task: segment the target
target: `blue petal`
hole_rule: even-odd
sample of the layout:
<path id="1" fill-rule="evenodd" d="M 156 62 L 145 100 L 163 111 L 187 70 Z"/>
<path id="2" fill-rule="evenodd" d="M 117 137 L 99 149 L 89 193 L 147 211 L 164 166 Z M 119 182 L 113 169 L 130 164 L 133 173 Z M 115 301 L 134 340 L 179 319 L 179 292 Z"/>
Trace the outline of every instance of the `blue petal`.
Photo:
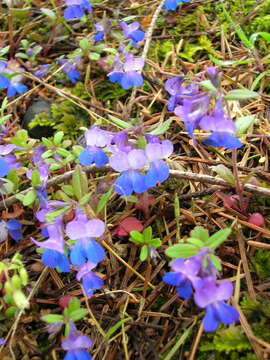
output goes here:
<path id="1" fill-rule="evenodd" d="M 17 242 L 20 240 L 21 240 L 22 236 L 22 233 L 18 230 L 9 230 L 9 234 L 11 238 Z"/>
<path id="2" fill-rule="evenodd" d="M 22 94 L 28 91 L 28 87 L 26 85 L 19 83 L 15 84 L 14 85 L 18 94 Z"/>
<path id="3" fill-rule="evenodd" d="M 93 240 L 89 240 L 88 239 L 87 244 L 85 247 L 85 251 L 87 255 L 87 259 L 93 263 L 97 264 L 99 262 L 103 261 L 105 257 L 105 252 L 102 246 L 97 243 L 97 242 Z"/>
<path id="4" fill-rule="evenodd" d="M 187 279 L 182 283 L 180 287 L 177 287 L 177 292 L 179 296 L 180 297 L 184 299 L 190 299 L 191 297 L 193 288 L 192 287 L 191 282 Z"/>
<path id="5" fill-rule="evenodd" d="M 92 164 L 93 162 L 94 157 L 93 153 L 86 149 L 84 150 L 83 150 L 80 154 L 78 158 L 78 162 L 82 165 L 84 166 L 88 166 Z"/>
<path id="6" fill-rule="evenodd" d="M 10 172 L 10 168 L 8 164 L 4 158 L 0 157 L 0 177 L 5 177 Z"/>
<path id="7" fill-rule="evenodd" d="M 203 322 L 204 330 L 207 332 L 212 332 L 216 330 L 219 324 L 219 320 L 216 315 L 215 311 L 212 305 L 209 305 L 206 309 L 206 314 L 203 320 Z"/>
<path id="8" fill-rule="evenodd" d="M 146 185 L 148 189 L 154 187 L 157 183 L 158 182 L 164 182 L 169 176 L 169 169 L 165 162 L 161 160 L 159 160 L 152 163 L 151 164 L 149 169 L 146 174 L 146 180 L 145 178 Z"/>
<path id="9" fill-rule="evenodd" d="M 76 360 L 91 360 L 92 358 L 91 356 L 86 350 L 82 349 L 76 349 L 78 350 L 74 350 Z"/>
<path id="10" fill-rule="evenodd" d="M 8 229 L 13 230 L 18 230 L 22 228 L 22 224 L 18 221 L 14 219 L 12 219 L 8 221 L 7 224 Z"/>
<path id="11" fill-rule="evenodd" d="M 169 11 L 170 10 L 174 11 L 174 9 L 175 11 L 178 5 L 177 0 L 166 0 L 164 4 L 164 9 Z"/>
<path id="12" fill-rule="evenodd" d="M 225 147 L 228 149 L 233 149 L 242 147 L 242 144 L 238 138 L 228 133 L 222 132 L 213 132 L 211 135 L 204 140 L 204 144 L 208 146 L 219 147 Z"/>
<path id="13" fill-rule="evenodd" d="M 109 77 L 109 81 L 113 83 L 118 82 L 120 85 L 121 83 L 121 81 L 124 74 L 123 72 L 113 72 Z"/>
<path id="14" fill-rule="evenodd" d="M 8 88 L 8 87 L 10 83 L 9 79 L 4 76 L 0 75 L 0 89 L 4 89 Z"/>
<path id="15" fill-rule="evenodd" d="M 121 81 L 121 84 L 122 88 L 127 90 L 133 86 L 136 88 L 142 86 L 143 84 L 143 79 L 142 75 L 134 71 L 130 71 L 123 74 Z"/>
<path id="16" fill-rule="evenodd" d="M 93 40 L 97 42 L 105 40 L 104 39 L 104 32 L 100 31 L 102 32 L 99 32 L 93 36 Z"/>
<path id="17" fill-rule="evenodd" d="M 114 185 L 116 193 L 123 196 L 129 196 L 132 194 L 133 190 L 133 188 L 132 181 L 129 179 L 128 172 L 124 172 L 119 176 Z"/>
<path id="18" fill-rule="evenodd" d="M 143 31 L 139 30 L 137 30 L 133 32 L 130 35 L 130 37 L 133 41 L 132 45 L 135 44 L 134 46 L 138 45 L 137 44 L 137 42 L 139 42 L 143 40 L 145 35 Z"/>
<path id="19" fill-rule="evenodd" d="M 108 158 L 106 154 L 103 150 L 99 149 L 95 152 L 94 157 L 94 162 L 95 162 L 97 166 L 103 166 L 107 164 L 108 162 Z"/>
<path id="20" fill-rule="evenodd" d="M 175 286 L 179 287 L 182 283 L 184 280 L 184 278 L 182 274 L 178 272 L 168 272 L 170 273 L 166 273 L 163 277 L 163 281 L 169 285 Z"/>
<path id="21" fill-rule="evenodd" d="M 76 83 L 80 77 L 80 73 L 79 72 L 75 70 L 72 70 L 67 73 L 66 74 L 71 82 L 74 83 Z"/>
<path id="22" fill-rule="evenodd" d="M 84 15 L 83 9 L 78 5 L 71 5 L 66 8 L 64 12 L 64 18 L 68 21 L 70 21 L 74 19 L 79 19 L 83 17 Z"/>
<path id="23" fill-rule="evenodd" d="M 73 350 L 71 350 L 67 352 L 64 358 L 64 360 L 77 360 L 75 353 L 75 351 Z"/>
<path id="24" fill-rule="evenodd" d="M 236 309 L 233 307 L 227 304 L 222 301 L 220 301 L 215 307 L 216 313 L 222 323 L 229 325 L 239 320 L 239 315 Z"/>
<path id="25" fill-rule="evenodd" d="M 145 181 L 145 175 L 144 175 L 139 172 L 135 170 L 133 170 L 128 172 L 128 176 L 132 184 L 134 192 L 139 194 L 144 192 L 148 189 L 147 188 Z"/>
<path id="26" fill-rule="evenodd" d="M 87 296 L 92 296 L 94 291 L 94 289 L 100 289 L 103 287 L 104 283 L 102 279 L 98 276 L 95 274 L 91 272 L 88 276 L 83 277 L 83 278 L 82 282 L 84 291 Z"/>
<path id="27" fill-rule="evenodd" d="M 86 259 L 86 255 L 85 250 L 81 241 L 79 240 L 78 240 L 74 247 L 71 251 L 70 255 L 71 263 L 74 265 L 78 266 L 84 263 Z"/>
<path id="28" fill-rule="evenodd" d="M 70 270 L 69 263 L 68 259 L 65 254 L 62 254 L 54 250 L 48 249 L 46 249 L 42 255 L 42 263 L 46 266 L 50 267 L 51 268 L 57 268 L 57 267 L 63 272 L 69 272 Z"/>
<path id="29" fill-rule="evenodd" d="M 84 2 L 80 5 L 82 9 L 86 10 L 90 13 L 93 11 L 91 6 L 89 0 L 84 0 L 86 1 L 82 1 Z"/>

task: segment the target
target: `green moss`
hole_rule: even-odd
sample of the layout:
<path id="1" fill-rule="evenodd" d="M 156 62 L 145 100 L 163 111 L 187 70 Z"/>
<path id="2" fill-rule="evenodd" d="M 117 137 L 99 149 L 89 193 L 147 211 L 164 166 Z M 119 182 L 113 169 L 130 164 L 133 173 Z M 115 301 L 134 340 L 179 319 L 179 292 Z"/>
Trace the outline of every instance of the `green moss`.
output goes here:
<path id="1" fill-rule="evenodd" d="M 269 251 L 259 250 L 258 250 L 253 258 L 255 265 L 256 270 L 261 280 L 265 280 L 265 279 L 269 278 L 270 274 L 270 260 Z"/>

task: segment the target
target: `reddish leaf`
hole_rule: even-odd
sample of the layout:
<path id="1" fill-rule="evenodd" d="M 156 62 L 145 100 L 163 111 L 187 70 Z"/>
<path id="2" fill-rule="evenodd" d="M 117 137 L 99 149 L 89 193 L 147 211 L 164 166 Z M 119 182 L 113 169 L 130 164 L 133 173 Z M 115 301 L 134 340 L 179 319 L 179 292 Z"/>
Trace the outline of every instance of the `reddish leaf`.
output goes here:
<path id="1" fill-rule="evenodd" d="M 137 231 L 141 232 L 143 229 L 143 227 L 142 222 L 134 217 L 128 217 L 120 222 L 116 228 L 113 234 L 120 237 L 129 236 L 130 231 Z"/>
<path id="2" fill-rule="evenodd" d="M 135 205 L 135 208 L 144 212 L 144 214 L 145 218 L 149 218 L 151 209 L 153 204 L 155 200 L 154 196 L 152 196 L 145 192 L 145 193 L 142 194 L 138 196 L 138 201 Z"/>

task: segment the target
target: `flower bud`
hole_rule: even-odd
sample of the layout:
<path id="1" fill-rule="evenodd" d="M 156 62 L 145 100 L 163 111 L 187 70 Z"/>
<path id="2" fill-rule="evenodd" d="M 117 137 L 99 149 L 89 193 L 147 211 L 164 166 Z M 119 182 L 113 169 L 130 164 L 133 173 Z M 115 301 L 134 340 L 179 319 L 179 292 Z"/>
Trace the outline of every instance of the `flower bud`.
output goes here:
<path id="1" fill-rule="evenodd" d="M 264 217 L 259 213 L 255 213 L 251 215 L 250 215 L 248 219 L 248 223 L 261 227 L 264 227 L 265 223 Z"/>

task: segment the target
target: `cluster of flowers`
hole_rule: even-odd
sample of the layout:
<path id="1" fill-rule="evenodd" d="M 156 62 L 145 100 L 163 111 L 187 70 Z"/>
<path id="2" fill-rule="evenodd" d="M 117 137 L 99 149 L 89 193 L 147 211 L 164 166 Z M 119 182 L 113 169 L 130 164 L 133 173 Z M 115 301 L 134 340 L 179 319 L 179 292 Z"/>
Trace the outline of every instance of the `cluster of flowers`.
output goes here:
<path id="1" fill-rule="evenodd" d="M 214 67 L 206 68 L 206 74 L 212 85 L 212 91 L 204 91 L 202 86 L 200 86 L 200 81 L 194 82 L 187 85 L 183 85 L 184 79 L 183 77 L 174 77 L 166 81 L 165 88 L 171 96 L 168 102 L 168 110 L 173 112 L 184 120 L 185 127 L 195 145 L 197 144 L 194 138 L 194 130 L 199 129 L 213 132 L 204 140 L 204 144 L 208 146 L 219 147 L 225 147 L 229 149 L 241 148 L 242 144 L 240 141 L 235 135 L 237 130 L 233 121 L 226 116 L 223 104 L 224 103 L 223 96 L 219 89 L 220 83 L 220 76 L 218 72 Z"/>
<path id="2" fill-rule="evenodd" d="M 144 192 L 160 183 L 165 181 L 169 176 L 169 169 L 167 165 L 163 160 L 171 155 L 173 151 L 173 144 L 168 140 L 160 141 L 156 136 L 148 135 L 145 136 L 146 142 L 144 149 L 139 149 L 135 142 L 129 139 L 126 130 L 115 134 L 101 129 L 95 126 L 85 132 L 86 145 L 86 149 L 81 152 L 78 159 L 79 163 L 85 166 L 88 166 L 94 163 L 98 166 L 105 166 L 108 162 L 112 169 L 121 173 L 115 182 L 114 186 L 117 194 L 125 196 L 129 196 L 134 192 L 139 194 Z M 108 152 L 111 155 L 108 157 Z"/>
<path id="3" fill-rule="evenodd" d="M 224 281 L 217 283 L 218 272 L 211 260 L 211 255 L 213 252 L 209 249 L 206 248 L 201 250 L 199 254 L 187 259 L 174 259 L 171 264 L 173 272 L 166 273 L 162 280 L 169 285 L 176 286 L 178 295 L 185 299 L 189 299 L 193 296 L 194 302 L 201 308 L 206 308 L 206 314 L 203 320 L 203 324 L 205 332 L 212 332 L 216 330 L 220 322 L 229 325 L 237 321 L 239 316 L 239 315 L 236 309 L 226 303 L 225 300 L 229 300 L 233 293 L 233 287 L 232 283 L 228 281 Z"/>

